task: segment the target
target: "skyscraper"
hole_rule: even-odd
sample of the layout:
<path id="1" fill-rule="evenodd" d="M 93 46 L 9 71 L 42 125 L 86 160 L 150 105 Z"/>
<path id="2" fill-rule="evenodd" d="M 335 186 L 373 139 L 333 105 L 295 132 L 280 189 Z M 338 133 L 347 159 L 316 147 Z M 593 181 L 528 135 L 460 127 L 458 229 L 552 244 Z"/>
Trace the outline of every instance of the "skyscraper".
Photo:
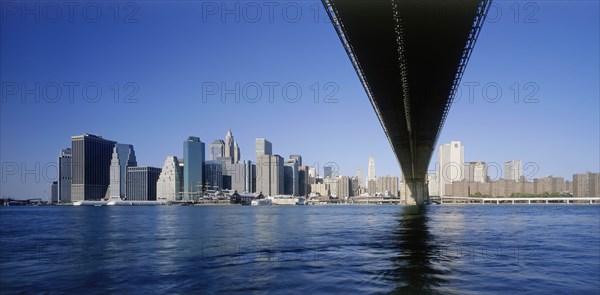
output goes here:
<path id="1" fill-rule="evenodd" d="M 72 143 L 72 159 L 71 170 L 72 174 L 71 197 L 71 201 L 92 200 L 99 200 L 108 197 L 108 189 L 110 182 L 110 167 L 113 149 L 116 142 L 104 139 L 100 136 L 89 134 L 85 134 L 71 137 Z"/>
<path id="2" fill-rule="evenodd" d="M 308 174 L 309 168 L 308 166 L 299 166 L 298 169 L 298 175 L 299 181 L 298 179 L 299 185 L 299 190 L 298 192 L 300 196 L 305 196 L 309 194 L 310 193 L 309 172 Z"/>
<path id="3" fill-rule="evenodd" d="M 71 170 L 72 160 L 72 153 L 71 148 L 61 149 L 60 155 L 58 159 L 58 178 L 57 195 L 58 201 L 64 201 L 71 202 L 71 194 L 72 174 Z"/>
<path id="4" fill-rule="evenodd" d="M 290 155 L 289 157 L 290 159 L 294 159 L 298 162 L 298 166 L 302 166 L 302 156 L 297 154 L 293 155 Z"/>
<path id="5" fill-rule="evenodd" d="M 324 171 L 324 177 L 327 178 L 331 178 L 333 173 L 333 166 L 325 166 L 323 167 Z"/>
<path id="6" fill-rule="evenodd" d="M 183 172 L 179 164 L 177 157 L 173 156 L 168 156 L 165 161 L 157 182 L 157 200 L 168 201 L 178 201 L 182 199 L 180 193 L 182 190 Z"/>
<path id="7" fill-rule="evenodd" d="M 339 196 L 338 195 L 338 177 L 326 177 L 323 179 L 323 183 L 327 185 L 329 188 L 329 190 L 330 196 L 335 197 Z"/>
<path id="8" fill-rule="evenodd" d="M 110 196 L 118 196 L 123 200 L 126 196 L 126 185 L 127 167 L 132 167 L 137 166 L 137 163 L 134 149 L 132 145 L 128 144 L 122 144 L 116 143 L 113 149 L 110 171 Z"/>
<path id="9" fill-rule="evenodd" d="M 251 193 L 255 192 L 256 180 L 256 165 L 251 162 L 251 161 L 248 160 L 243 162 L 244 166 L 245 173 L 244 174 L 244 183 L 245 181 L 244 187 L 244 191 L 247 192 Z"/>
<path id="10" fill-rule="evenodd" d="M 256 138 L 256 154 L 257 158 L 256 163 L 256 192 L 261 193 L 266 196 L 271 196 L 283 194 L 284 190 L 284 183 L 283 179 L 284 175 L 284 159 L 278 155 L 272 155 L 272 146 L 270 142 L 263 138 Z"/>
<path id="11" fill-rule="evenodd" d="M 225 144 L 223 140 L 217 139 L 216 138 L 209 146 L 210 151 L 209 152 L 210 156 L 210 160 L 216 160 L 221 157 L 225 157 Z"/>
<path id="12" fill-rule="evenodd" d="M 357 175 L 358 183 L 359 191 L 362 186 L 362 169 L 360 168 L 357 169 Z"/>
<path id="13" fill-rule="evenodd" d="M 464 177 L 464 146 L 461 145 L 460 141 L 452 141 L 448 144 L 443 144 L 439 146 L 438 156 L 439 166 L 438 170 L 439 192 L 440 196 L 445 196 L 445 185 L 453 182 L 462 180 Z"/>
<path id="14" fill-rule="evenodd" d="M 213 160 L 204 162 L 204 175 L 205 181 L 204 183 L 207 190 L 219 190 L 223 189 L 223 169 L 224 163 L 218 160 L 212 161 Z"/>
<path id="15" fill-rule="evenodd" d="M 399 194 L 398 188 L 399 188 L 398 184 L 399 180 L 397 176 L 385 176 L 381 177 L 378 177 L 377 180 L 377 190 L 376 188 L 377 193 L 381 193 L 385 196 L 398 197 L 398 192 Z"/>
<path id="16" fill-rule="evenodd" d="M 51 187 L 51 196 L 49 201 L 52 203 L 54 203 L 58 202 L 58 181 L 53 181 Z"/>
<path id="17" fill-rule="evenodd" d="M 376 180 L 375 167 L 374 159 L 372 155 L 369 157 L 368 168 L 367 183 L 366 182 L 367 186 L 368 189 L 369 181 L 372 180 Z"/>
<path id="18" fill-rule="evenodd" d="M 504 165 L 504 179 L 507 180 L 512 180 L 518 182 L 519 182 L 520 178 L 522 174 L 522 165 L 520 160 L 513 160 L 509 161 L 506 161 Z"/>
<path id="19" fill-rule="evenodd" d="M 345 199 L 351 196 L 352 196 L 351 184 L 351 180 L 350 177 L 346 176 L 340 176 L 337 180 L 336 197 Z"/>
<path id="20" fill-rule="evenodd" d="M 439 187 L 440 187 L 437 173 L 427 173 L 428 188 L 429 196 L 439 196 Z"/>
<path id="21" fill-rule="evenodd" d="M 231 163 L 236 163 L 235 157 L 236 145 L 235 140 L 233 137 L 233 133 L 232 135 L 231 130 L 227 129 L 227 135 L 225 135 L 225 157 L 231 158 L 230 159 Z"/>
<path id="22" fill-rule="evenodd" d="M 233 163 L 238 163 L 241 159 L 241 154 L 240 149 L 238 145 L 236 140 L 234 140 L 234 148 L 233 159 Z"/>
<path id="23" fill-rule="evenodd" d="M 194 200 L 201 196 L 203 192 L 203 169 L 205 158 L 205 145 L 198 137 L 191 136 L 183 143 L 184 155 L 184 177 L 183 200 L 189 201 Z"/>
<path id="24" fill-rule="evenodd" d="M 290 159 L 285 161 L 284 168 L 284 194 L 286 195 L 299 196 L 299 178 L 298 163 L 296 159 Z"/>
<path id="25" fill-rule="evenodd" d="M 474 182 L 474 175 L 476 162 L 465 162 L 464 165 L 464 180 L 465 180 L 470 183 Z"/>
<path id="26" fill-rule="evenodd" d="M 139 167 L 135 166 L 126 168 L 126 176 L 128 180 L 126 186 L 126 199 L 129 201 L 157 201 L 157 183 L 161 172 L 161 168 L 151 167 Z"/>
<path id="27" fill-rule="evenodd" d="M 263 138 L 257 138 L 256 141 L 256 161 L 258 164 L 258 160 L 261 155 L 272 155 L 272 143 L 267 140 Z"/>
<path id="28" fill-rule="evenodd" d="M 487 182 L 488 174 L 487 176 L 488 172 L 487 166 L 485 162 L 478 161 L 475 165 L 474 170 L 474 182 L 478 182 L 483 183 Z"/>

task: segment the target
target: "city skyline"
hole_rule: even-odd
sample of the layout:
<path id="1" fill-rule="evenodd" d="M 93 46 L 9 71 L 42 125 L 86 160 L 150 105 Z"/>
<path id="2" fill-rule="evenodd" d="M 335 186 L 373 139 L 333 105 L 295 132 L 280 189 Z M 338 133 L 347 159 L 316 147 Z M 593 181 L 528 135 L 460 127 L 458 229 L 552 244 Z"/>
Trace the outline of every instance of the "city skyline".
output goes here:
<path id="1" fill-rule="evenodd" d="M 484 183 L 491 183 L 504 180 L 519 182 L 523 176 L 525 182 L 531 183 L 535 180 L 558 176 L 553 174 L 534 177 L 534 174 L 523 175 L 524 168 L 521 160 L 513 160 L 503 161 L 499 163 L 482 161 L 471 162 L 464 160 L 465 148 L 460 141 L 454 140 L 449 143 L 442 143 L 435 149 L 439 151 L 435 162 L 437 170 L 428 172 L 429 190 L 430 195 L 444 195 L 444 186 L 453 182 L 467 181 L 467 183 L 479 182 Z M 217 137 L 211 145 L 206 145 L 202 138 L 195 136 L 188 136 L 181 153 L 186 155 L 186 148 L 193 142 L 199 144 L 196 153 L 200 152 L 204 161 L 194 160 L 198 163 L 202 162 L 201 167 L 197 173 L 206 181 L 199 185 L 197 189 L 185 189 L 184 173 L 186 165 L 182 165 L 180 173 L 181 192 L 185 199 L 191 199 L 190 195 L 199 194 L 203 190 L 212 189 L 203 187 L 213 182 L 201 175 L 207 173 L 206 167 L 217 162 L 219 167 L 223 166 L 223 172 L 219 171 L 219 175 L 225 176 L 225 169 L 241 170 L 233 173 L 239 173 L 246 168 L 238 169 L 231 165 L 240 164 L 263 165 L 258 160 L 260 156 L 266 155 L 270 167 L 273 160 L 276 166 L 281 165 L 278 177 L 277 184 L 273 183 L 272 176 L 266 179 L 265 186 L 280 186 L 273 191 L 275 195 L 287 193 L 283 188 L 284 168 L 291 161 L 296 164 L 294 173 L 298 173 L 298 163 L 302 164 L 302 154 L 289 154 L 289 160 L 278 154 L 287 155 L 283 153 L 273 153 L 273 143 L 265 138 L 255 138 L 255 153 L 258 161 L 246 160 L 240 157 L 235 161 L 229 157 L 216 157 L 216 160 L 211 160 L 215 142 L 225 142 Z M 147 169 L 158 169 L 159 175 L 161 169 L 145 165 L 137 166 L 134 144 L 125 144 L 90 133 L 70 136 L 75 143 L 80 139 L 90 139 L 105 142 L 114 143 L 114 147 L 111 149 L 110 182 L 106 189 L 109 194 L 124 197 L 125 184 L 121 173 L 127 173 L 127 167 L 135 167 Z M 337 170 L 336 162 L 330 161 L 321 166 L 318 162 L 316 166 L 308 165 L 306 169 L 315 169 L 316 176 L 321 179 L 333 178 L 337 180 L 346 177 L 361 179 L 362 169 L 358 168 L 355 174 L 344 174 Z M 378 193 L 381 180 L 390 177 L 396 177 L 401 185 L 402 174 L 379 176 L 375 175 L 375 159 L 372 154 L 368 156 L 368 176 L 360 186 L 365 192 L 374 193 L 375 189 L 368 190 L 369 180 L 376 184 Z M 240 149 L 233 137 L 231 129 L 227 129 L 226 137 L 232 147 L 235 146 L 235 150 L 231 150 L 231 154 L 241 155 Z M 165 163 L 156 167 L 167 167 L 167 162 L 179 159 L 180 165 L 185 161 L 185 157 L 174 155 L 177 153 L 167 153 Z M 60 154 L 56 163 L 57 167 L 62 167 L 61 163 L 66 155 L 70 156 L 67 163 L 71 163 L 70 153 L 71 148 L 60 149 Z M 574 171 L 567 177 L 559 177 L 572 182 L 577 174 L 598 172 L 591 170 L 584 171 Z M 52 192 L 59 194 L 60 180 L 50 182 Z M 496 176 L 487 175 L 490 164 L 495 170 Z M 263 192 L 259 183 L 255 193 Z M 299 192 L 298 188 L 294 188 L 294 196 Z M 162 190 L 162 183 L 157 190 Z M 457 152 L 450 151 L 457 148 Z M 159 180 L 157 173 L 155 180 Z M 122 188 L 115 188 L 115 184 Z M 338 189 L 332 189 L 333 193 Z M 337 182 L 333 185 L 337 187 Z M 19 198 L 24 196 L 15 196 Z"/>
<path id="2" fill-rule="evenodd" d="M 400 175 L 399 166 L 361 85 L 330 23 L 306 18 L 296 23 L 279 20 L 253 24 L 222 21 L 217 17 L 202 19 L 194 2 L 171 7 L 160 3 L 140 3 L 139 23 L 114 26 L 110 22 L 72 24 L 60 23 L 44 26 L 11 16 L 0 26 L 2 50 L 0 56 L 2 83 L 0 157 L 4 167 L 1 195 L 42 196 L 58 178 L 56 164 L 57 151 L 68 147 L 69 136 L 88 132 L 135 145 L 138 162 L 154 167 L 162 167 L 168 151 L 179 151 L 182 139 L 192 134 L 199 136 L 207 146 L 227 129 L 235 130 L 242 160 L 253 160 L 250 153 L 257 137 L 263 137 L 277 143 L 276 154 L 302 153 L 306 164 L 336 162 L 342 175 L 354 175 L 358 167 L 367 175 L 369 165 L 365 160 L 371 153 L 376 158 L 378 175 Z M 597 169 L 599 161 L 599 117 L 598 28 L 597 3 L 584 1 L 575 6 L 560 2 L 540 2 L 535 24 L 515 20 L 508 4 L 499 4 L 504 13 L 502 18 L 485 23 L 461 83 L 461 93 L 452 107 L 436 145 L 458 139 L 470 150 L 464 160 L 502 164 L 513 159 L 535 163 L 539 168 L 534 178 L 552 175 L 571 178 L 573 174 Z M 87 85 L 98 84 L 103 93 L 102 100 L 90 102 L 78 95 L 70 103 L 68 93 L 70 82 L 77 83 L 77 94 Z M 303 91 L 299 102 L 291 102 L 278 95 L 270 103 L 265 83 L 281 90 L 286 86 L 298 84 Z M 253 103 L 229 94 L 228 89 L 252 90 L 257 83 L 263 92 L 262 100 Z M 53 82 L 62 87 L 63 99 L 51 103 L 35 90 L 30 94 L 27 89 L 55 89 Z M 160 9 L 179 16 L 165 27 L 152 16 Z M 168 108 L 174 109 L 168 120 L 148 120 L 143 124 L 132 124 L 132 116 L 163 118 Z M 481 94 L 485 88 L 492 97 L 498 85 L 502 92 L 499 102 L 492 102 Z M 80 37 L 57 42 L 42 42 L 38 40 L 61 40 L 65 34 L 75 34 Z M 125 102 L 125 96 L 137 87 L 132 102 Z M 39 181 L 32 175 L 22 175 L 37 167 Z M 26 90 L 11 95 L 14 84 Z M 20 170 L 14 176 L 6 170 L 15 166 Z M 218 86 L 216 94 L 206 91 L 208 86 Z M 87 43 L 96 45 L 84 51 L 79 46 Z M 321 6 L 317 6 L 323 21 L 327 16 Z M 436 160 L 432 159 L 429 171 L 435 171 Z M 578 48 L 578 55 L 568 54 L 572 48 Z M 324 101 L 328 93 L 334 93 L 329 102 Z M 304 15 L 311 15 L 307 3 Z M 110 120 L 100 120 L 107 114 L 111 114 Z M 115 103 L 114 89 L 120 90 Z M 181 28 L 194 28 L 186 34 Z M 547 65 L 552 65 L 554 70 L 546 71 Z M 180 32 L 171 37 L 167 32 Z M 247 50 L 238 50 L 243 43 Z M 227 102 L 220 102 L 222 93 Z M 216 122 L 224 126 L 215 129 Z"/>

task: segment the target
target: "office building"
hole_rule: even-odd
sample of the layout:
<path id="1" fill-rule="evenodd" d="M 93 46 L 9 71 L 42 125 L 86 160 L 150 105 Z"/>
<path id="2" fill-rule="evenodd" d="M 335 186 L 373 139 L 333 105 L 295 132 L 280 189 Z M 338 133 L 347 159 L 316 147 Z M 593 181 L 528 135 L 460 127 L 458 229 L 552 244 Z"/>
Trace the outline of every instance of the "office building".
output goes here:
<path id="1" fill-rule="evenodd" d="M 284 192 L 284 183 L 283 179 L 284 173 L 284 159 L 278 155 L 260 155 L 257 160 L 256 167 L 256 191 L 266 196 L 273 196 L 285 193 Z"/>
<path id="2" fill-rule="evenodd" d="M 290 155 L 289 157 L 290 159 L 294 159 L 298 162 L 298 166 L 302 166 L 303 165 L 302 162 L 302 156 L 297 154 L 293 155 Z"/>
<path id="3" fill-rule="evenodd" d="M 350 180 L 350 196 L 357 196 L 361 194 L 360 187 L 361 189 L 361 182 L 358 177 L 352 177 Z"/>
<path id="4" fill-rule="evenodd" d="M 212 160 L 204 162 L 204 187 L 208 190 L 214 190 L 214 191 L 223 189 L 223 169 L 224 163 L 220 161 L 216 160 Z"/>
<path id="5" fill-rule="evenodd" d="M 127 167 L 126 174 L 127 179 L 126 188 L 126 201 L 157 201 L 157 183 L 161 172 L 161 168 L 149 167 L 139 167 Z"/>
<path id="6" fill-rule="evenodd" d="M 299 190 L 298 192 L 300 196 L 306 196 L 310 193 L 309 172 L 308 174 L 309 167 L 307 166 L 299 166 L 298 169 L 298 174 Z"/>
<path id="7" fill-rule="evenodd" d="M 520 160 L 513 160 L 505 162 L 504 167 L 504 179 L 519 182 L 522 174 L 522 165 Z"/>
<path id="8" fill-rule="evenodd" d="M 366 182 L 367 189 L 370 181 L 371 180 L 376 181 L 376 180 L 374 157 L 372 156 L 373 155 L 369 156 L 368 168 L 368 172 Z"/>
<path id="9" fill-rule="evenodd" d="M 284 166 L 284 195 L 300 196 L 299 189 L 299 178 L 298 161 L 295 159 L 290 159 L 285 161 Z"/>
<path id="10" fill-rule="evenodd" d="M 363 169 L 359 168 L 357 170 L 357 177 L 359 184 L 358 183 L 359 188 L 359 192 L 361 187 L 362 188 L 363 187 L 362 182 L 363 177 L 362 176 L 362 170 Z"/>
<path id="11" fill-rule="evenodd" d="M 157 200 L 162 201 L 181 201 L 181 193 L 183 189 L 183 167 L 179 166 L 179 162 L 176 156 L 168 156 L 165 161 L 157 182 Z"/>
<path id="12" fill-rule="evenodd" d="M 127 167 L 132 167 L 137 166 L 137 163 L 134 149 L 132 145 L 128 144 L 122 144 L 116 143 L 113 149 L 110 171 L 110 196 L 117 196 L 123 199 L 126 197 L 126 175 Z"/>
<path id="13" fill-rule="evenodd" d="M 477 161 L 474 167 L 473 177 L 473 181 L 476 182 L 484 183 L 488 181 L 488 168 L 486 163 L 485 162 Z"/>
<path id="14" fill-rule="evenodd" d="M 58 201 L 71 202 L 71 192 L 72 176 L 71 172 L 72 158 L 72 153 L 71 148 L 67 148 L 61 150 L 58 160 L 58 180 L 57 195 Z"/>
<path id="15" fill-rule="evenodd" d="M 271 142 L 270 142 L 264 138 L 257 138 L 256 141 L 256 163 L 258 163 L 258 160 L 260 156 L 265 155 L 272 155 L 272 146 Z"/>
<path id="16" fill-rule="evenodd" d="M 244 192 L 250 193 L 254 193 L 255 192 L 256 180 L 256 165 L 251 162 L 251 161 L 248 160 L 243 162 L 244 166 L 245 173 L 244 174 Z"/>
<path id="17" fill-rule="evenodd" d="M 51 196 L 49 201 L 52 203 L 56 203 L 59 201 L 58 198 L 58 185 L 59 187 L 58 181 L 53 181 L 51 187 Z"/>
<path id="18" fill-rule="evenodd" d="M 183 200 L 188 201 L 199 199 L 203 192 L 203 168 L 205 160 L 205 145 L 198 137 L 190 136 L 183 144 L 184 153 L 183 154 L 185 163 L 183 169 L 184 173 L 184 177 Z"/>
<path id="19" fill-rule="evenodd" d="M 239 148 L 235 139 L 232 134 L 231 130 L 228 130 L 225 138 L 224 145 L 224 157 L 228 157 L 230 159 L 231 163 L 238 163 L 240 160 L 240 156 L 241 156 Z"/>
<path id="20" fill-rule="evenodd" d="M 438 157 L 439 166 L 438 170 L 439 192 L 440 196 L 445 196 L 445 186 L 455 181 L 461 181 L 464 177 L 464 148 L 459 141 L 452 141 L 447 144 L 443 144 L 439 146 Z"/>
<path id="21" fill-rule="evenodd" d="M 440 196 L 439 191 L 439 182 L 438 178 L 437 173 L 429 173 L 427 174 L 428 188 L 429 196 Z"/>
<path id="22" fill-rule="evenodd" d="M 333 168 L 335 167 L 331 166 L 324 166 L 324 178 L 331 178 L 333 173 Z"/>
<path id="23" fill-rule="evenodd" d="M 336 177 L 334 178 L 327 177 L 323 178 L 323 183 L 328 187 L 329 191 L 329 195 L 333 197 L 337 197 L 338 195 L 338 178 Z"/>
<path id="24" fill-rule="evenodd" d="M 71 201 L 94 200 L 101 200 L 109 197 L 110 171 L 111 160 L 114 146 L 117 142 L 104 139 L 100 136 L 89 134 L 85 134 L 71 137 L 72 145 L 71 149 L 72 153 L 72 160 L 71 170 L 72 174 L 71 195 Z"/>
<path id="25" fill-rule="evenodd" d="M 217 139 L 216 138 L 209 146 L 209 152 L 210 160 L 216 160 L 221 157 L 225 157 L 225 144 L 223 140 Z"/>

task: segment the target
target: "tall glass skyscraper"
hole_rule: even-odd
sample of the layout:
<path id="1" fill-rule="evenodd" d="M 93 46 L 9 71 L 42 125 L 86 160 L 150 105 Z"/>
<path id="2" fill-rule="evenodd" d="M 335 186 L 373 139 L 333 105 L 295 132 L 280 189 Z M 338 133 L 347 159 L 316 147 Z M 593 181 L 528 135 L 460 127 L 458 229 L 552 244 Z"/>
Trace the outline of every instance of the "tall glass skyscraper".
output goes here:
<path id="1" fill-rule="evenodd" d="M 71 148 L 62 149 L 58 160 L 58 178 L 57 197 L 58 201 L 64 201 L 71 202 L 71 193 L 72 175 L 71 171 L 72 155 Z"/>
<path id="2" fill-rule="evenodd" d="M 207 190 L 221 190 L 223 187 L 223 169 L 224 163 L 220 161 L 214 160 L 204 162 L 204 176 L 205 180 L 204 184 Z"/>
<path id="3" fill-rule="evenodd" d="M 205 158 L 205 144 L 200 141 L 199 137 L 190 136 L 183 144 L 184 154 L 183 152 L 184 160 L 184 187 L 183 200 L 189 201 L 191 200 L 195 200 L 203 194 L 203 174 Z"/>
<path id="4" fill-rule="evenodd" d="M 71 197 L 71 201 L 92 200 L 99 200 L 109 196 L 107 193 L 110 182 L 110 167 L 113 149 L 116 143 L 115 141 L 107 140 L 99 136 L 90 134 L 71 137 L 72 141 L 72 159 L 71 170 L 72 174 Z"/>
<path id="5" fill-rule="evenodd" d="M 217 160 L 217 159 L 225 156 L 225 144 L 223 140 L 217 139 L 216 139 L 209 145 L 210 151 L 210 160 Z"/>

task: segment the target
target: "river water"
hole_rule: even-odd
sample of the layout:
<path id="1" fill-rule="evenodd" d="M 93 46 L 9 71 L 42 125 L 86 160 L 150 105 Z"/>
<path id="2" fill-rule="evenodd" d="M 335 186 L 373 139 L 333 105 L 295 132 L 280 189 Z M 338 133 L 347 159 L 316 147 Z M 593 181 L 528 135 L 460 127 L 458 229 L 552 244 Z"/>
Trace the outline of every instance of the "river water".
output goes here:
<path id="1" fill-rule="evenodd" d="M 369 205 L 339 206 L 217 206 L 183 207 L 162 206 L 150 207 L 0 207 L 0 293 L 89 293 L 96 294 L 119 293 L 153 294 L 180 293 L 274 293 L 298 294 L 337 293 L 368 294 L 379 293 L 432 294 L 549 294 L 600 294 L 600 205 L 432 205 L 420 211 L 400 206 Z"/>

